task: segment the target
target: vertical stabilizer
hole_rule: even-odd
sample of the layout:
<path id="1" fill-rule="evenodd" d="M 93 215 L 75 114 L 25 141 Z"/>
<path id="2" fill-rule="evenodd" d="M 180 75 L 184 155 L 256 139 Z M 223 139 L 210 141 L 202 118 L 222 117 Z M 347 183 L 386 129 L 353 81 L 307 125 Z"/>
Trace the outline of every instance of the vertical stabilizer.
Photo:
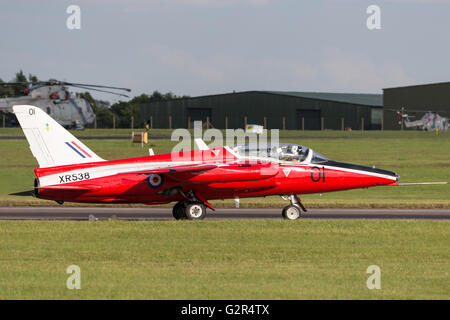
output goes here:
<path id="1" fill-rule="evenodd" d="M 28 141 L 33 155 L 37 160 L 40 167 L 48 167 L 73 164 L 104 161 L 91 150 L 53 119 L 41 109 L 37 107 L 28 105 L 17 105 L 13 107 L 13 111 L 17 118 Z"/>

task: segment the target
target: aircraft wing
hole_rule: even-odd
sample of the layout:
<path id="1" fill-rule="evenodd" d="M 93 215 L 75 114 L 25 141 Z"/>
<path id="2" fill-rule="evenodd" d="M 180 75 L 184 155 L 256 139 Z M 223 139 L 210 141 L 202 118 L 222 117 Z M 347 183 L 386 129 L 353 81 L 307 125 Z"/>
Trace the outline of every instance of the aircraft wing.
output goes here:
<path id="1" fill-rule="evenodd" d="M 154 169 L 132 172 L 128 172 L 126 173 L 143 174 L 167 173 L 186 172 L 184 173 L 192 172 L 207 171 L 218 167 L 217 165 L 211 164 L 202 164 L 198 165 L 193 165 L 177 166 Z"/>
<path id="2" fill-rule="evenodd" d="M 176 180 L 181 182 L 202 183 L 234 182 L 239 181 L 248 181 L 263 180 L 275 176 L 279 171 L 279 167 L 272 164 L 250 164 L 230 163 L 221 165 L 213 164 L 208 164 L 190 165 L 174 167 L 161 168 L 157 169 L 132 172 L 126 172 L 133 174 L 166 174 Z"/>

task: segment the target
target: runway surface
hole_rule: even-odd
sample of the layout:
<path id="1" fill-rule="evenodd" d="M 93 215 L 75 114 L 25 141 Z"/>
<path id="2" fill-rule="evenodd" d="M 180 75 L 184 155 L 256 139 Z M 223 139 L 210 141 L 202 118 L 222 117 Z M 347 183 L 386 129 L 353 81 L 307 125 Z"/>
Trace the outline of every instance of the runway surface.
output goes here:
<path id="1" fill-rule="evenodd" d="M 0 207 L 0 220 L 73 220 L 80 221 L 92 219 L 104 220 L 107 219 L 130 220 L 173 220 L 171 208 L 152 207 L 144 208 L 100 207 Z M 450 220 L 450 209 L 311 209 L 304 213 L 301 219 L 417 219 L 440 220 Z M 224 209 L 217 209 L 216 213 L 208 209 L 206 219 L 211 220 L 238 219 L 281 219 L 281 208 L 268 208 L 260 209 L 256 208 L 248 209 Z"/>

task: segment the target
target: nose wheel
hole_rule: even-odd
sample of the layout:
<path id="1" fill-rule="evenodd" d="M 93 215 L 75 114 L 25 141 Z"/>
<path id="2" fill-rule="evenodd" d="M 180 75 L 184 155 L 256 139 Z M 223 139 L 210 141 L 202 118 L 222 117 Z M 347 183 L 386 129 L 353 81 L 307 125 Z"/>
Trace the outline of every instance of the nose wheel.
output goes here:
<path id="1" fill-rule="evenodd" d="M 291 220 L 295 220 L 299 219 L 302 213 L 302 209 L 305 213 L 307 211 L 306 209 L 301 202 L 297 195 L 289 195 L 288 199 L 282 196 L 282 198 L 286 200 L 290 200 L 291 204 L 283 208 L 282 212 L 282 216 L 284 219 Z"/>
<path id="2" fill-rule="evenodd" d="M 294 220 L 298 219 L 301 215 L 301 211 L 299 207 L 295 205 L 289 205 L 285 207 L 284 207 L 282 211 L 282 215 L 284 219 L 290 220 Z"/>

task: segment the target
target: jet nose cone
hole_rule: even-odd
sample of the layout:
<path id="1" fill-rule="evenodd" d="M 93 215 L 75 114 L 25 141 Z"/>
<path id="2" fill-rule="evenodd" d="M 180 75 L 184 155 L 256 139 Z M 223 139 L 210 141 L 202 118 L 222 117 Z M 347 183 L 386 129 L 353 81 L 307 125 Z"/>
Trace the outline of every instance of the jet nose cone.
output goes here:
<path id="1" fill-rule="evenodd" d="M 377 173 L 383 174 L 391 179 L 395 179 L 395 182 L 398 182 L 400 180 L 400 176 L 397 173 L 393 172 L 380 169 L 379 170 Z"/>
<path id="2" fill-rule="evenodd" d="M 348 163 L 344 163 L 332 161 L 328 161 L 327 164 L 331 166 L 338 167 L 355 170 L 362 172 L 365 172 L 370 175 L 371 174 L 377 176 L 384 179 L 395 180 L 396 182 L 400 180 L 400 176 L 394 172 L 382 169 L 354 164 Z"/>

